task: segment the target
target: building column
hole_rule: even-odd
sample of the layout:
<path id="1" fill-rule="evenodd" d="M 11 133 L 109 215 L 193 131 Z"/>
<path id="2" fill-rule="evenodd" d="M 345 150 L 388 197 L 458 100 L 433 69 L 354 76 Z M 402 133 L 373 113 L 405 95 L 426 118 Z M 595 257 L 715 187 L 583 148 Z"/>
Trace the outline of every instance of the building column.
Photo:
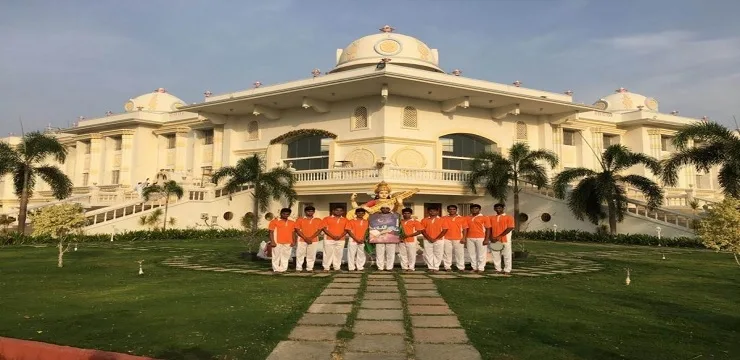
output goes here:
<path id="1" fill-rule="evenodd" d="M 187 128 L 178 128 L 175 134 L 176 137 L 175 142 L 175 172 L 184 173 L 187 169 L 187 156 L 188 134 L 190 130 Z"/>
<path id="2" fill-rule="evenodd" d="M 133 183 L 131 170 L 134 165 L 133 162 L 133 144 L 134 130 L 124 130 L 121 141 L 121 155 L 120 174 L 119 183 L 124 186 L 132 185 Z"/>
<path id="3" fill-rule="evenodd" d="M 86 171 L 85 164 L 86 154 L 85 147 L 88 145 L 81 141 L 75 141 L 75 146 L 76 160 L 74 166 L 74 182 L 75 186 L 82 187 L 84 179 L 83 180 L 83 175 Z"/>
<path id="4" fill-rule="evenodd" d="M 662 154 L 661 139 L 661 135 L 660 130 L 652 129 L 653 130 L 648 130 L 648 134 L 650 146 L 650 150 L 649 155 L 653 157 L 658 160 L 661 160 Z M 659 181 L 659 178 L 648 169 L 644 167 L 644 175 L 649 178 L 655 181 Z"/>
<path id="5" fill-rule="evenodd" d="M 603 153 L 604 149 L 604 143 L 603 138 L 604 136 L 602 128 L 592 128 L 590 129 L 592 136 L 592 140 L 593 152 L 596 154 L 593 154 L 594 162 L 593 160 L 591 169 L 601 169 L 601 157 Z"/>
<path id="6" fill-rule="evenodd" d="M 217 170 L 223 166 L 224 135 L 224 130 L 223 126 L 213 127 L 212 159 L 211 164 L 214 171 Z"/>
<path id="7" fill-rule="evenodd" d="M 563 167 L 562 156 L 563 132 L 562 126 L 558 125 L 552 125 L 553 131 L 553 150 L 561 161 L 560 160 L 557 167 L 558 171 L 562 171 Z"/>
<path id="8" fill-rule="evenodd" d="M 73 184 L 76 184 L 77 178 L 77 174 L 76 167 L 78 154 L 75 147 L 70 144 L 64 146 L 67 150 L 68 155 L 65 163 L 62 169 L 65 174 L 66 174 Z"/>
<path id="9" fill-rule="evenodd" d="M 90 147 L 91 145 L 90 155 L 89 180 L 91 185 L 103 184 L 102 175 L 105 171 L 105 165 L 103 161 L 103 138 L 101 134 L 97 133 L 91 135 Z"/>

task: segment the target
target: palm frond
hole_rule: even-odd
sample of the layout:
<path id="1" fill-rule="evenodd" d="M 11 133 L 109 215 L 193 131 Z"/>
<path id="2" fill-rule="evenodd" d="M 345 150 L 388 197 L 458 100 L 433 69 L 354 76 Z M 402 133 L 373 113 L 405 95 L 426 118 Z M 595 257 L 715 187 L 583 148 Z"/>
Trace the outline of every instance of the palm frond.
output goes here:
<path id="1" fill-rule="evenodd" d="M 721 164 L 725 160 L 725 156 L 728 155 L 726 151 L 721 144 L 709 144 L 705 146 L 692 148 L 687 148 L 681 151 L 672 154 L 666 159 L 662 161 L 661 165 L 662 169 L 660 175 L 663 181 L 670 186 L 676 186 L 678 182 L 678 173 L 683 166 L 694 165 L 697 170 L 709 171 L 711 167 Z"/>
<path id="2" fill-rule="evenodd" d="M 532 153 L 528 144 L 523 142 L 514 143 L 509 149 L 508 154 L 508 159 L 512 164 L 516 164 L 528 157 Z"/>
<path id="3" fill-rule="evenodd" d="M 10 173 L 15 169 L 17 165 L 20 161 L 18 154 L 14 147 L 9 144 L 5 142 L 0 142 L 0 176 Z"/>
<path id="4" fill-rule="evenodd" d="M 544 165 L 534 162 L 522 162 L 519 167 L 518 178 L 525 181 L 535 185 L 539 188 L 547 186 L 548 180 L 547 171 Z"/>
<path id="5" fill-rule="evenodd" d="M 468 180 L 467 185 L 473 193 L 477 193 L 477 187 L 482 185 L 488 194 L 497 199 L 505 199 L 511 179 L 512 167 L 510 161 L 499 154 L 494 152 L 484 152 L 475 157 L 471 163 L 471 172 Z"/>
<path id="6" fill-rule="evenodd" d="M 258 180 L 263 186 L 264 190 L 268 191 L 268 196 L 277 201 L 285 198 L 292 207 L 297 197 L 297 195 L 294 189 L 294 182 L 295 182 L 292 171 L 283 167 L 279 167 L 263 173 Z"/>
<path id="7" fill-rule="evenodd" d="M 724 195 L 729 196 L 735 198 L 740 198 L 740 165 L 736 162 L 731 163 L 725 163 L 720 169 L 718 175 L 718 183 L 722 186 Z M 733 155 L 738 157 L 738 154 Z"/>
<path id="8" fill-rule="evenodd" d="M 553 151 L 540 149 L 540 150 L 531 151 L 530 153 L 526 155 L 522 162 L 526 163 L 527 162 L 544 162 L 552 168 L 554 168 L 558 165 L 559 161 L 558 156 Z"/>
<path id="9" fill-rule="evenodd" d="M 33 195 L 35 187 L 36 182 L 36 178 L 34 175 L 34 171 L 33 167 L 27 166 L 23 163 L 17 163 L 12 173 L 13 179 L 14 188 L 16 196 L 20 198 L 22 195 L 24 187 L 24 175 L 27 171 L 28 175 L 28 181 L 26 185 L 27 194 L 29 198 Z"/>
<path id="10" fill-rule="evenodd" d="M 164 190 L 161 186 L 156 184 L 153 184 L 143 188 L 142 192 L 142 196 L 144 200 L 149 201 L 153 195 L 162 195 L 164 191 Z"/>
<path id="11" fill-rule="evenodd" d="M 738 141 L 738 139 L 733 132 L 733 131 L 720 124 L 712 122 L 702 122 L 687 126 L 676 133 L 672 141 L 677 150 L 683 150 L 687 148 L 690 140 L 698 140 L 704 142 L 715 142 Z"/>
<path id="12" fill-rule="evenodd" d="M 602 219 L 607 217 L 602 205 L 605 201 L 597 176 L 590 176 L 581 180 L 573 189 L 568 196 L 567 203 L 569 208 L 575 217 L 580 220 L 587 218 L 591 223 L 596 224 Z"/>
<path id="13" fill-rule="evenodd" d="M 173 195 L 180 199 L 184 196 L 184 189 L 176 182 L 172 180 L 171 180 L 164 183 L 162 189 L 166 196 L 170 197 L 169 196 Z"/>
<path id="14" fill-rule="evenodd" d="M 223 167 L 217 170 L 212 174 L 211 178 L 211 182 L 215 184 L 217 184 L 223 179 L 228 177 L 232 177 L 236 176 L 237 171 L 235 167 L 229 167 L 231 166 L 227 167 Z"/>
<path id="15" fill-rule="evenodd" d="M 561 199 L 565 199 L 567 190 L 571 183 L 579 179 L 586 177 L 594 177 L 598 174 L 591 169 L 583 168 L 573 168 L 564 170 L 555 176 L 555 178 L 553 181 L 553 190 L 556 196 Z"/>
<path id="16" fill-rule="evenodd" d="M 65 174 L 56 166 L 40 166 L 35 168 L 35 173 L 45 182 L 49 185 L 55 198 L 61 200 L 70 196 L 73 188 L 73 184 L 69 177 Z"/>
<path id="17" fill-rule="evenodd" d="M 25 134 L 19 148 L 19 150 L 23 157 L 28 163 L 32 163 L 42 161 L 49 156 L 53 157 L 58 163 L 62 164 L 65 162 L 67 154 L 67 148 L 60 143 L 58 139 L 50 135 L 36 131 Z"/>
<path id="18" fill-rule="evenodd" d="M 618 180 L 631 186 L 639 190 L 645 197 L 649 209 L 653 209 L 657 208 L 663 204 L 664 196 L 664 192 L 661 186 L 653 181 L 643 176 L 637 175 L 626 175 L 618 178 Z"/>

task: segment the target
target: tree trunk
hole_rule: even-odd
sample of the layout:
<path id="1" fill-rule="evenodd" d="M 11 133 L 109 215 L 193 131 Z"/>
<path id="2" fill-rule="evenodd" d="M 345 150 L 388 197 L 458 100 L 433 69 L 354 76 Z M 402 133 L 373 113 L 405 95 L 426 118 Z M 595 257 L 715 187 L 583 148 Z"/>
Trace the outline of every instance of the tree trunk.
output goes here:
<path id="1" fill-rule="evenodd" d="M 162 232 L 166 231 L 167 219 L 168 210 L 169 198 L 169 194 L 166 194 L 164 216 Z"/>
<path id="2" fill-rule="evenodd" d="M 513 192 L 514 212 L 515 231 L 519 232 L 520 228 L 520 223 L 519 216 L 520 212 L 519 207 L 519 193 L 518 180 L 515 179 L 514 182 Z"/>
<path id="3" fill-rule="evenodd" d="M 252 230 L 252 231 L 256 231 L 258 230 L 259 222 L 259 203 L 257 195 L 257 192 L 256 185 L 253 189 L 254 209 L 253 215 L 254 214 L 252 221 L 253 221 Z"/>
<path id="4" fill-rule="evenodd" d="M 617 215 L 616 211 L 617 211 L 616 205 L 615 205 L 613 200 L 609 200 L 607 201 L 608 205 L 608 214 L 609 222 L 610 234 L 612 235 L 616 235 L 617 233 Z"/>
<path id="5" fill-rule="evenodd" d="M 23 186 L 19 203 L 18 228 L 18 232 L 21 234 L 25 234 L 27 213 L 28 201 L 29 194 L 28 193 L 28 186 L 30 174 L 28 172 L 27 167 L 25 167 L 23 177 L 24 175 Z"/>
<path id="6" fill-rule="evenodd" d="M 59 249 L 58 258 L 58 262 L 57 266 L 60 268 L 64 267 L 63 266 L 63 257 L 65 250 L 64 252 L 63 246 L 63 242 L 61 239 L 58 244 L 58 251 Z"/>

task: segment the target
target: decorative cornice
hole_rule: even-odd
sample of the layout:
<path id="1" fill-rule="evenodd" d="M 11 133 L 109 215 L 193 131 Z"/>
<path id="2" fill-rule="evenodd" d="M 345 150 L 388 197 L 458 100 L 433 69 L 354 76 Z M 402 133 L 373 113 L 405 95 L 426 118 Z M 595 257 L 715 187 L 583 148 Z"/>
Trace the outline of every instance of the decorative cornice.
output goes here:
<path id="1" fill-rule="evenodd" d="M 154 130 L 151 132 L 156 135 L 159 135 L 178 134 L 188 133 L 192 130 L 188 127 L 180 126 L 176 127 L 172 126 L 169 126 Z"/>
<path id="2" fill-rule="evenodd" d="M 654 128 L 652 128 L 647 130 L 648 135 L 662 135 L 673 136 L 675 135 L 677 131 L 673 130 Z"/>
<path id="3" fill-rule="evenodd" d="M 249 156 L 255 154 L 263 154 L 267 152 L 267 148 L 256 148 L 254 149 L 246 149 L 234 150 L 231 152 L 235 155 L 240 156 Z"/>
<path id="4" fill-rule="evenodd" d="M 126 135 L 133 135 L 135 134 L 135 130 L 129 129 L 116 129 L 118 130 L 113 130 L 100 132 L 101 135 L 107 137 L 121 135 L 121 136 Z"/>

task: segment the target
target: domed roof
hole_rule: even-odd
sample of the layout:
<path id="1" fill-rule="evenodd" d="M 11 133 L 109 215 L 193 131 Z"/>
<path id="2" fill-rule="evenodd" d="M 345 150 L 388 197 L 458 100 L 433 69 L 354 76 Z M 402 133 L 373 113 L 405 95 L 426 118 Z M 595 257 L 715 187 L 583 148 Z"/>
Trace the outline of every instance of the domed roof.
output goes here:
<path id="1" fill-rule="evenodd" d="M 593 105 L 601 110 L 608 111 L 622 112 L 627 111 L 644 110 L 658 112 L 659 110 L 659 104 L 657 100 L 653 98 L 634 93 L 630 93 L 626 88 L 620 88 L 615 91 L 615 93 L 607 96 L 595 102 Z"/>
<path id="2" fill-rule="evenodd" d="M 393 33 L 394 28 L 386 25 L 380 29 L 382 33 L 365 36 L 354 41 L 344 49 L 337 49 L 337 64 L 331 72 L 335 72 L 370 65 L 375 65 L 383 61 L 389 61 L 393 64 L 403 65 L 438 72 L 444 72 L 439 67 L 438 53 L 436 49 L 431 49 L 423 42 L 411 36 Z"/>
<path id="3" fill-rule="evenodd" d="M 144 94 L 130 100 L 125 103 L 124 108 L 126 112 L 142 111 L 155 112 L 168 112 L 177 111 L 179 107 L 186 105 L 186 103 L 177 97 L 170 94 L 163 88 L 159 88 L 153 92 Z"/>

